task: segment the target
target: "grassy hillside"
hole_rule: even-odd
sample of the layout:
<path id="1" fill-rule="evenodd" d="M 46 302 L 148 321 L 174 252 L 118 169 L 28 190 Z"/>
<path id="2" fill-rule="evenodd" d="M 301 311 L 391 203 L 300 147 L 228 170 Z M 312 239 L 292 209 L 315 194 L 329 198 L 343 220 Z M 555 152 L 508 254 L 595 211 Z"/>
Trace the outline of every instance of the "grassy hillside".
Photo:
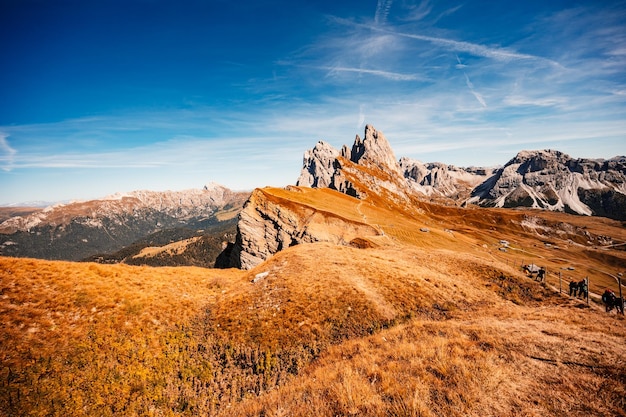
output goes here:
<path id="1" fill-rule="evenodd" d="M 383 231 L 380 236 L 356 239 L 346 246 L 317 243 L 289 247 L 250 271 L 208 269 L 191 267 L 161 268 L 0 258 L 0 413 L 8 415 L 162 415 L 285 416 L 289 415 L 448 416 L 551 416 L 626 415 L 626 328 L 623 316 L 605 313 L 593 298 L 590 303 L 558 293 L 558 272 L 580 275 L 591 273 L 592 290 L 611 283 L 604 271 L 625 267 L 623 251 L 574 242 L 576 227 L 585 228 L 591 239 L 600 234 L 623 240 L 625 233 L 620 224 L 576 217 L 537 217 L 527 213 L 498 210 L 463 210 L 426 205 L 403 210 L 331 195 L 332 190 L 297 192 L 266 190 L 280 197 L 357 219 Z M 548 283 L 538 283 L 525 276 L 519 268 L 521 261 L 541 261 L 549 267 Z M 511 250 L 499 251 L 500 239 L 509 239 Z M 529 224 L 545 226 L 541 235 L 531 230 Z M 546 234 L 553 233 L 552 246 L 545 246 Z M 551 233 L 545 225 L 562 225 Z M 575 270 L 559 269 L 574 264 Z"/>

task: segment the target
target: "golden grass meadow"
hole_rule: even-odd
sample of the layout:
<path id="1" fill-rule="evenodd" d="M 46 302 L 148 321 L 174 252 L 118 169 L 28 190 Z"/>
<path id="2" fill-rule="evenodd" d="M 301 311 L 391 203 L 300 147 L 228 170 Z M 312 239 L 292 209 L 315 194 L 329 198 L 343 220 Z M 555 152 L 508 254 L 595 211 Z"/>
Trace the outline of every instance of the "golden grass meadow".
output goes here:
<path id="1" fill-rule="evenodd" d="M 329 190 L 299 190 L 263 189 L 271 197 L 333 213 L 332 227 L 337 227 L 337 216 L 366 223 L 384 232 L 377 236 L 360 237 L 343 246 L 322 242 L 297 245 L 283 250 L 250 271 L 178 267 L 149 267 L 7 258 L 0 258 L 0 413 L 7 416 L 561 416 L 626 416 L 626 322 L 621 315 L 605 312 L 597 297 L 606 286 L 618 289 L 610 274 L 625 268 L 626 253 L 615 248 L 601 248 L 588 241 L 598 236 L 610 236 L 616 241 L 626 242 L 626 229 L 618 222 L 550 213 L 447 207 L 426 203 L 407 209 L 353 199 Z M 589 276 L 591 300 L 567 296 L 567 282 Z M 520 264 L 532 262 L 549 268 L 546 282 L 537 282 L 525 275 Z M 502 239 L 510 242 L 509 251 L 498 250 Z M 588 242 L 578 242 L 583 229 Z"/>

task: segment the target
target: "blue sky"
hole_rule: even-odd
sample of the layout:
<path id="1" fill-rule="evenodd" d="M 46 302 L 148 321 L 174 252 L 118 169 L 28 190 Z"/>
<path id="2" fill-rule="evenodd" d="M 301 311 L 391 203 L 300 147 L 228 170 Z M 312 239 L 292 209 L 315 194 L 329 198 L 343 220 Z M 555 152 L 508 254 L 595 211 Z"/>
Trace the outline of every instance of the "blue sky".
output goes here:
<path id="1" fill-rule="evenodd" d="M 398 157 L 405 156 L 428 162 L 436 161 L 461 166 L 490 166 L 504 164 L 520 150 L 555 148 L 576 157 L 608 158 L 626 154 L 626 1 L 492 1 L 380 0 L 338 1 L 106 0 L 0 0 L 0 203 L 97 198 L 120 191 L 200 188 L 211 180 L 237 190 L 296 183 L 304 152 L 322 139 L 337 147 L 350 143 L 369 123 L 385 133 Z"/>

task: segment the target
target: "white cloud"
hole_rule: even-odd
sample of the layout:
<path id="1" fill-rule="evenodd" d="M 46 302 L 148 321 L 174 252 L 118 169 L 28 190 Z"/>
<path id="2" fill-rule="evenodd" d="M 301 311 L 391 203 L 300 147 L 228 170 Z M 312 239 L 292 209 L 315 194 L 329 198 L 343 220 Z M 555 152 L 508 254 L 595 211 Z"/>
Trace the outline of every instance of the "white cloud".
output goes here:
<path id="1" fill-rule="evenodd" d="M 11 171 L 13 167 L 15 157 L 17 153 L 15 149 L 11 147 L 7 139 L 9 135 L 0 134 L 0 168 L 5 171 Z"/>
<path id="2" fill-rule="evenodd" d="M 504 103 L 507 105 L 517 107 L 527 106 L 544 107 L 554 107 L 561 106 L 567 104 L 567 99 L 560 97 L 531 97 L 519 95 L 509 95 L 504 98 Z"/>
<path id="3" fill-rule="evenodd" d="M 362 128 L 364 126 L 366 118 L 364 110 L 365 106 L 362 104 L 360 104 L 359 107 L 359 116 L 358 123 L 356 127 L 358 129 Z"/>
<path id="4" fill-rule="evenodd" d="M 375 16 L 374 20 L 376 24 L 385 24 L 391 8 L 393 1 L 391 0 L 378 0 Z"/>
<path id="5" fill-rule="evenodd" d="M 429 42 L 435 45 L 443 47 L 451 51 L 469 53 L 476 56 L 494 59 L 498 61 L 508 62 L 514 60 L 534 60 L 549 63 L 552 65 L 561 66 L 557 62 L 541 57 L 533 55 L 520 53 L 503 48 L 494 47 L 490 47 L 474 43 L 443 38 L 400 32 L 393 32 L 389 31 L 388 33 L 392 33 L 398 36 L 423 41 Z M 373 29 L 376 30 L 385 30 L 383 29 Z"/>
<path id="6" fill-rule="evenodd" d="M 467 65 L 463 64 L 460 59 L 457 53 L 456 57 L 457 63 L 455 66 L 456 69 L 463 69 L 467 67 Z"/>
<path id="7" fill-rule="evenodd" d="M 415 5 L 408 5 L 409 12 L 407 16 L 401 19 L 407 21 L 420 21 L 430 14 L 433 8 L 429 0 L 422 0 L 419 5 L 415 6 Z"/>
<path id="8" fill-rule="evenodd" d="M 486 109 L 487 105 L 484 99 L 481 94 L 478 93 L 475 89 L 473 84 L 470 80 L 469 76 L 465 73 L 464 73 L 466 81 L 466 84 L 472 94 L 483 107 Z"/>
<path id="9" fill-rule="evenodd" d="M 413 74 L 405 74 L 394 72 L 379 70 L 360 68 L 341 67 L 337 66 L 338 67 L 317 67 L 320 69 L 329 71 L 330 74 L 346 72 L 353 73 L 371 75 L 379 76 L 390 80 L 397 81 L 406 81 L 423 80 L 423 78 Z"/>
<path id="10" fill-rule="evenodd" d="M 355 22 L 351 20 L 339 18 L 334 18 L 334 21 L 343 25 L 391 35 L 404 38 L 427 42 L 432 44 L 454 52 L 463 52 L 471 54 L 475 56 L 488 58 L 504 62 L 509 62 L 515 60 L 531 60 L 559 67 L 562 66 L 557 62 L 547 58 L 535 55 L 521 53 L 510 49 L 492 46 L 488 46 L 470 42 L 413 33 L 395 30 L 391 27 L 374 26 Z"/>

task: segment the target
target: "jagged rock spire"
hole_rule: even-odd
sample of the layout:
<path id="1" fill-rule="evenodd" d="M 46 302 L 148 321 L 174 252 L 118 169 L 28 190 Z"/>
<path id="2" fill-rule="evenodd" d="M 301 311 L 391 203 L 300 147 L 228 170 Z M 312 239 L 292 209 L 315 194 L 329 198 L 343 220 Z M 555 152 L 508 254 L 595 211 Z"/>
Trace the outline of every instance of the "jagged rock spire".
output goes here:
<path id="1" fill-rule="evenodd" d="M 377 130 L 371 125 L 366 125 L 365 130 L 365 137 L 361 140 L 357 134 L 352 150 L 352 155 L 351 160 L 356 163 L 364 161 L 377 165 L 381 168 L 386 168 L 394 170 L 399 170 L 399 166 L 395 155 L 389 143 L 382 132 Z"/>
<path id="2" fill-rule="evenodd" d="M 303 166 L 300 176 L 297 181 L 296 185 L 318 188 L 332 186 L 338 164 L 335 163 L 336 158 L 340 156 L 356 164 L 364 165 L 366 164 L 373 165 L 387 172 L 400 173 L 400 167 L 389 143 L 382 132 L 377 130 L 371 125 L 366 125 L 363 139 L 357 134 L 350 150 L 345 144 L 339 152 L 325 141 L 319 141 L 314 148 L 306 151 L 303 160 Z"/>
<path id="3" fill-rule="evenodd" d="M 312 149 L 308 150 L 304 153 L 303 162 L 303 167 L 300 176 L 295 185 L 315 188 L 321 188 L 328 187 L 332 182 L 332 178 L 334 171 L 333 161 L 340 153 L 329 144 L 321 140 Z"/>

